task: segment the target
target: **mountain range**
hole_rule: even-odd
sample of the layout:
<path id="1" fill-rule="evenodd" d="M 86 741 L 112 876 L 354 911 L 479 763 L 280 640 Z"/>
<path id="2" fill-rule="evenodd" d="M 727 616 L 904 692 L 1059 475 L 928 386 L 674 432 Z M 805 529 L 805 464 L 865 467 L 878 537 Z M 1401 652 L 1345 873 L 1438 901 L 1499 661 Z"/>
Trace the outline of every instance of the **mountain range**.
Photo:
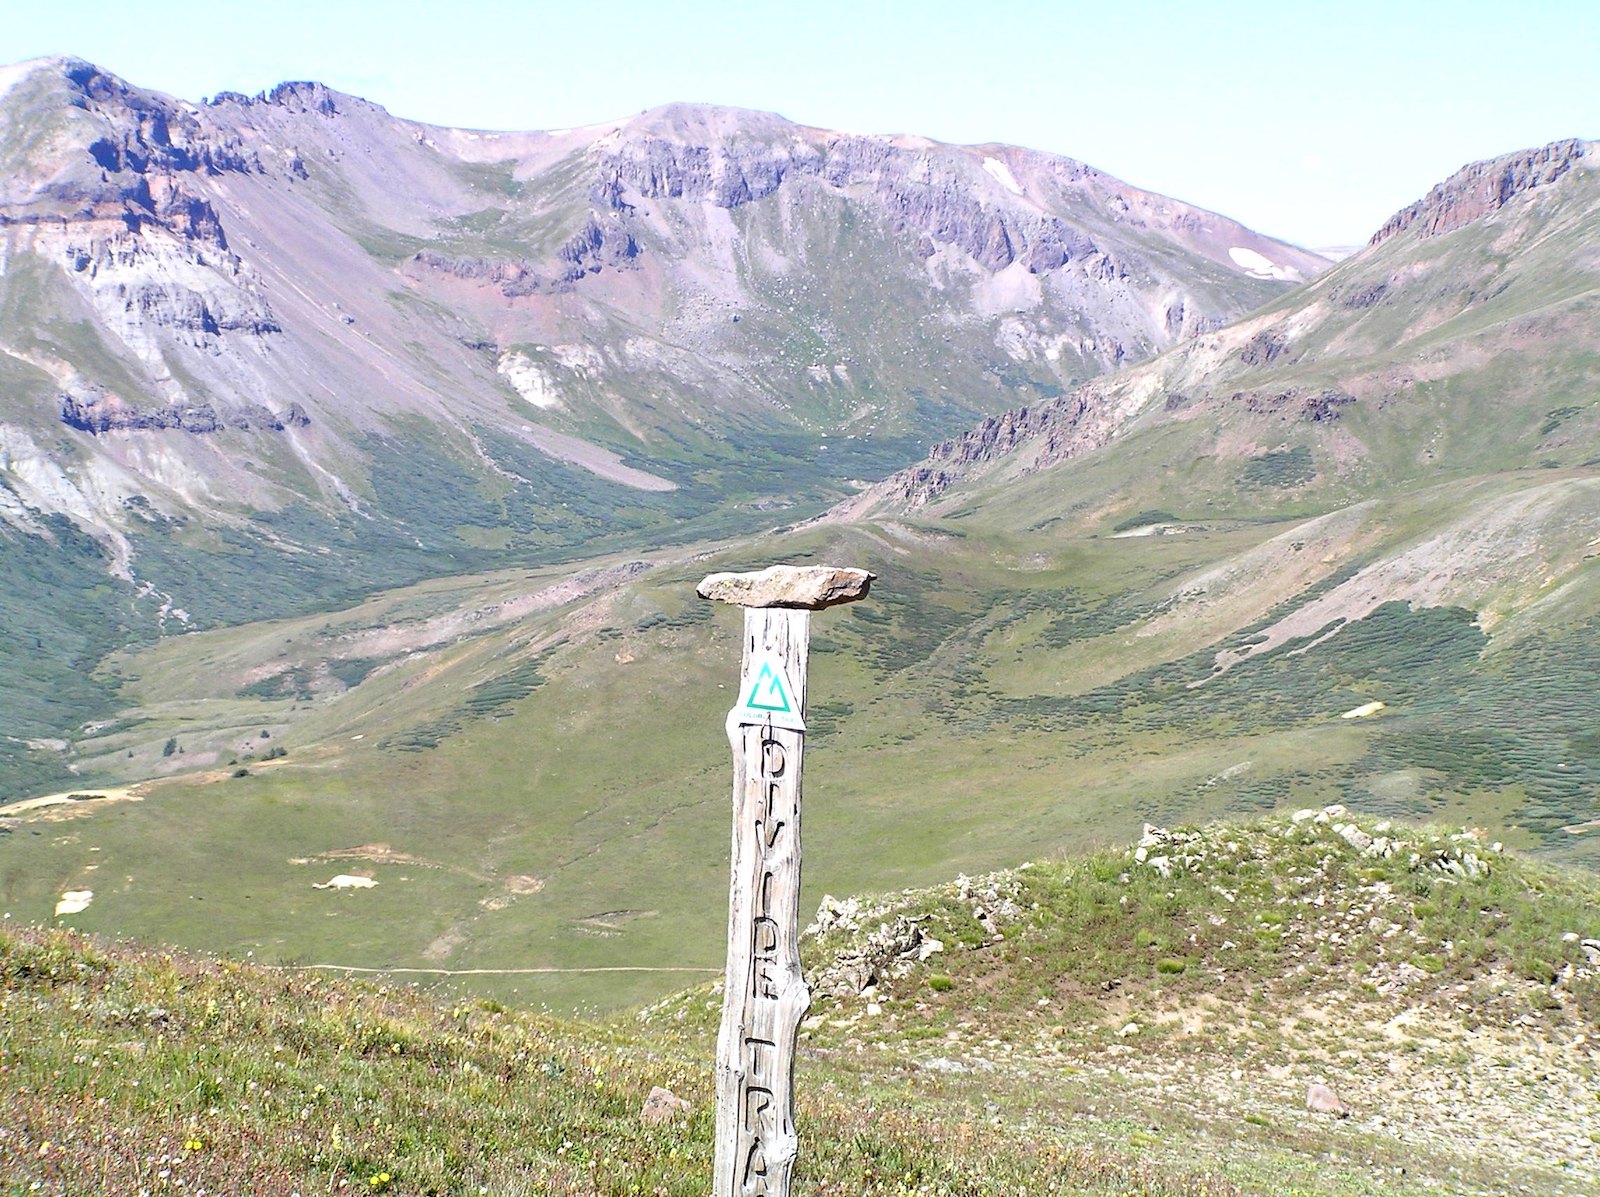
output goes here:
<path id="1" fill-rule="evenodd" d="M 189 518 L 234 529 L 296 507 L 328 526 L 422 542 L 423 551 L 470 553 L 511 523 L 517 542 L 589 544 L 598 528 L 562 510 L 554 493 L 578 488 L 605 519 L 633 529 L 739 498 L 785 504 L 818 493 L 934 431 L 1065 388 L 1238 316 L 1326 265 L 1321 259 L 1174 200 L 1139 191 L 1078 162 L 1003 146 L 951 147 L 912 137 L 859 137 L 799 126 L 769 114 L 676 105 L 587 129 L 511 134 L 442 129 L 396 119 L 377 106 L 309 82 L 189 104 L 133 87 L 85 62 L 61 58 L 9 67 L 2 104 L 5 338 L 8 518 L 26 529 L 26 510 L 67 516 L 111 548 L 116 572 L 166 588 L 155 562 L 141 563 L 136 537 Z M 454 513 L 406 509 L 418 452 L 438 476 L 488 494 Z M 253 538 L 291 551 L 313 537 L 299 528 Z"/>

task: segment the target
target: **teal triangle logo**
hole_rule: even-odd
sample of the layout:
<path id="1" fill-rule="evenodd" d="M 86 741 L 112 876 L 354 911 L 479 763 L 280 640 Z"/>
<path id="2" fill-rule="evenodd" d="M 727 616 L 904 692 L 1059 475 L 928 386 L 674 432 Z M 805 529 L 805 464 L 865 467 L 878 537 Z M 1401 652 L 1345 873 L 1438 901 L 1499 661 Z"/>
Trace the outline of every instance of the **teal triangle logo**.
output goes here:
<path id="1" fill-rule="evenodd" d="M 805 725 L 801 710 L 800 694 L 786 673 L 784 664 L 776 653 L 764 649 L 744 664 L 739 703 L 730 714 L 735 723 L 743 725 L 766 724 L 804 732 Z"/>
<path id="2" fill-rule="evenodd" d="M 749 709 L 784 714 L 793 714 L 793 708 L 785 681 L 780 670 L 774 669 L 772 661 L 763 661 L 744 705 Z"/>

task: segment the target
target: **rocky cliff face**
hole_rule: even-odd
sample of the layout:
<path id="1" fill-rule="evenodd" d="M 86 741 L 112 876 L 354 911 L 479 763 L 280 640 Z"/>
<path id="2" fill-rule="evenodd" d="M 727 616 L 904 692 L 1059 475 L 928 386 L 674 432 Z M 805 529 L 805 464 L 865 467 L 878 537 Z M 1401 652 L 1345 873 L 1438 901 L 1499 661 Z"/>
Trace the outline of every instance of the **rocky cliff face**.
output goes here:
<path id="1" fill-rule="evenodd" d="M 934 500 L 979 467 L 993 463 L 1025 444 L 1033 445 L 1055 461 L 1104 443 L 1094 429 L 1085 426 L 1085 416 L 1091 412 L 1095 397 L 1090 387 L 1079 392 L 1032 408 L 1020 408 L 987 419 L 970 431 L 939 443 L 930 450 L 925 462 L 898 472 L 880 484 L 879 493 L 892 501 L 915 509 Z"/>
<path id="2" fill-rule="evenodd" d="M 116 430 L 138 431 L 179 430 L 193 434 L 216 433 L 228 428 L 240 431 L 284 431 L 289 428 L 308 426 L 309 418 L 300 404 L 292 404 L 281 414 L 263 405 L 250 403 L 221 415 L 210 403 L 174 405 L 150 409 L 129 407 L 113 396 L 97 395 L 88 398 L 64 394 L 61 403 L 61 421 L 69 427 L 96 435 Z"/>
<path id="3" fill-rule="evenodd" d="M 65 105 L 69 152 L 16 156 L 0 189 L 0 229 L 10 229 L 9 245 L 54 262 L 100 320 L 141 356 L 159 355 L 166 333 L 195 349 L 213 348 L 226 333 L 261 336 L 282 331 L 252 273 L 231 248 L 221 220 L 201 181 L 227 174 L 264 174 L 264 162 L 237 137 L 207 126 L 193 111 L 136 89 L 86 63 L 67 60 L 52 83 L 50 99 Z"/>
<path id="4" fill-rule="evenodd" d="M 769 197 L 786 184 L 802 179 L 819 180 L 834 188 L 862 188 L 889 214 L 896 228 L 916 236 L 923 256 L 931 256 L 937 246 L 952 246 L 987 271 L 998 272 L 1018 262 L 1034 275 L 1099 255 L 1098 269 L 1105 277 L 1122 272 L 1086 232 L 1056 215 L 988 197 L 973 189 L 972 171 L 945 147 L 905 148 L 885 139 L 827 134 L 812 142 L 796 129 L 797 137 L 783 144 L 705 145 L 648 134 L 606 151 L 598 161 L 606 180 L 599 189 L 619 212 L 632 209 L 622 196 L 681 199 L 731 209 Z M 1065 183 L 1099 175 L 1069 160 L 1036 155 L 1031 162 Z M 1016 177 L 997 158 L 988 158 L 1012 180 Z"/>
<path id="5" fill-rule="evenodd" d="M 1368 244 L 1375 245 L 1409 230 L 1423 237 L 1437 236 L 1463 226 L 1497 210 L 1517 196 L 1557 181 L 1594 150 L 1595 143 L 1569 139 L 1468 165 L 1431 189 L 1425 197 L 1395 214 L 1373 236 Z"/>

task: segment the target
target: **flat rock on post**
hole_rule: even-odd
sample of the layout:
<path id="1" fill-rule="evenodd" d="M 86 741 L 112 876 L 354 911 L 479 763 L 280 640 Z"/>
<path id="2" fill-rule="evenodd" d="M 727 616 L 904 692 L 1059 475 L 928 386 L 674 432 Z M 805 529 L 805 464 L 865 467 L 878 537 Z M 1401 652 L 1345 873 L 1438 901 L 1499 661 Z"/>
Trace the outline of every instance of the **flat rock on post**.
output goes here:
<path id="1" fill-rule="evenodd" d="M 845 567 L 776 565 L 757 572 L 713 574 L 702 580 L 696 589 L 699 597 L 754 608 L 783 608 L 817 610 L 857 600 L 866 596 L 875 575 L 865 570 Z"/>

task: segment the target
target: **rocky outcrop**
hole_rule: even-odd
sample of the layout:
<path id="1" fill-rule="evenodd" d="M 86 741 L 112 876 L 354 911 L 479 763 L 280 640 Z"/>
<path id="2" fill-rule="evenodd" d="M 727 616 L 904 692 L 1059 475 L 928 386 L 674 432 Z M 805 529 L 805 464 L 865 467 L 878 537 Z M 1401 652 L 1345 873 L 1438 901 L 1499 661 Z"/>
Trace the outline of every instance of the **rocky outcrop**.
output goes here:
<path id="1" fill-rule="evenodd" d="M 235 135 L 224 133 L 198 120 L 192 110 L 138 89 L 86 62 L 71 61 L 65 65 L 63 74 L 76 92 L 71 101 L 77 106 L 108 117 L 108 133 L 89 146 L 89 153 L 99 167 L 109 173 L 128 171 L 141 175 L 152 171 L 263 172 L 263 161 Z"/>
<path id="2" fill-rule="evenodd" d="M 1385 280 L 1359 286 L 1351 290 L 1334 289 L 1330 297 L 1336 300 L 1345 308 L 1355 310 L 1363 310 L 1379 305 L 1388 293 L 1389 287 Z"/>
<path id="3" fill-rule="evenodd" d="M 1358 402 L 1355 395 L 1333 388 L 1314 390 L 1292 387 L 1281 391 L 1235 391 L 1230 397 L 1230 402 L 1254 414 L 1287 416 L 1315 422 L 1337 421 L 1346 406 Z"/>
<path id="4" fill-rule="evenodd" d="M 1115 417 L 1102 410 L 1097 389 L 1091 385 L 1036 406 L 1022 407 L 988 418 L 968 432 L 934 445 L 923 462 L 893 474 L 873 489 L 878 498 L 906 507 L 919 507 L 933 501 L 972 472 L 1028 445 L 1032 452 L 1025 472 L 1033 472 L 1105 444 L 1114 433 Z M 1337 421 L 1345 407 L 1358 401 L 1356 395 L 1334 388 L 1311 389 L 1290 387 L 1280 391 L 1241 391 L 1232 393 L 1228 401 L 1256 415 L 1273 415 L 1316 422 Z M 1179 410 L 1196 401 L 1181 393 L 1167 393 L 1163 405 L 1167 412 Z"/>
<path id="5" fill-rule="evenodd" d="M 1424 238 L 1452 231 L 1501 208 L 1516 196 L 1553 183 L 1565 176 L 1573 165 L 1589 155 L 1595 143 L 1570 139 L 1490 160 L 1470 164 L 1433 188 L 1424 198 L 1395 214 L 1368 242 L 1373 247 L 1402 232 L 1413 231 Z"/>
<path id="6" fill-rule="evenodd" d="M 627 269 L 637 265 L 642 252 L 640 244 L 619 219 L 591 213 L 585 223 L 557 249 L 549 262 L 541 263 L 526 259 L 455 258 L 425 250 L 412 255 L 412 263 L 427 270 L 493 286 L 508 298 L 566 292 L 576 283 L 605 269 Z"/>
<path id="7" fill-rule="evenodd" d="M 240 431 L 284 431 L 289 428 L 308 426 L 309 418 L 299 403 L 292 403 L 281 415 L 262 405 L 250 405 L 222 412 L 209 403 L 174 404 L 156 408 L 135 408 L 113 397 L 100 394 L 87 397 L 65 395 L 61 397 L 60 420 L 67 426 L 96 435 L 112 431 L 179 431 L 196 434 L 216 433 L 229 429 Z"/>
<path id="8" fill-rule="evenodd" d="M 1282 333 L 1276 330 L 1263 330 L 1251 338 L 1240 352 L 1240 359 L 1245 365 L 1258 366 L 1270 364 L 1282 356 L 1287 348 L 1287 342 Z"/>
<path id="9" fill-rule="evenodd" d="M 558 281 L 565 283 L 574 282 L 586 275 L 597 273 L 604 268 L 622 268 L 633 265 L 641 251 L 638 242 L 622 223 L 614 219 L 604 220 L 592 212 L 584 225 L 558 249 L 555 260 L 563 265 Z"/>
<path id="10" fill-rule="evenodd" d="M 256 106 L 269 106 L 281 108 L 293 113 L 310 113 L 323 117 L 334 117 L 341 111 L 336 100 L 340 95 L 321 83 L 312 81 L 285 81 L 266 91 L 250 96 L 234 91 L 221 91 L 203 103 L 210 107 L 233 106 L 244 108 Z"/>
<path id="11" fill-rule="evenodd" d="M 25 226 L 39 231 L 35 245 L 63 255 L 69 276 L 103 317 L 142 340 L 141 352 L 153 352 L 155 332 L 170 329 L 196 347 L 213 347 L 220 333 L 238 332 L 256 336 L 282 331 L 257 283 L 231 248 L 221 217 L 204 193 L 204 178 L 230 172 L 263 173 L 262 160 L 240 137 L 203 121 L 193 108 L 135 88 L 85 62 L 65 59 L 58 68 L 64 102 L 95 118 L 101 135 L 52 160 L 33 163 L 10 180 L 0 180 L 0 226 Z M 27 180 L 31 171 L 47 172 L 43 184 Z"/>
<path id="12" fill-rule="evenodd" d="M 933 446 L 924 462 L 892 475 L 879 485 L 886 498 L 914 507 L 929 503 L 975 468 L 995 461 L 1027 442 L 1039 442 L 1041 463 L 1061 460 L 1086 447 L 1082 425 L 1091 403 L 1088 387 L 1036 406 L 1018 408 L 987 419 L 968 432 Z"/>

